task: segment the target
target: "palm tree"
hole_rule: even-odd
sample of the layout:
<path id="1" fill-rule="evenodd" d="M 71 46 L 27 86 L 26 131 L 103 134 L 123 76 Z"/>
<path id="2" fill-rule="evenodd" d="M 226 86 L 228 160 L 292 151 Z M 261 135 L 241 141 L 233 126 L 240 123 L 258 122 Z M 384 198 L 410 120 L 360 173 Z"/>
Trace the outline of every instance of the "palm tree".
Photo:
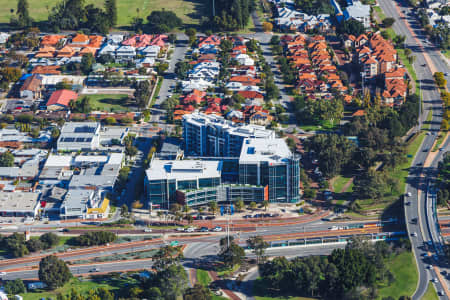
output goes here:
<path id="1" fill-rule="evenodd" d="M 163 212 L 160 210 L 158 210 L 157 213 L 158 218 L 161 220 L 162 215 L 163 217 Z"/>
<path id="2" fill-rule="evenodd" d="M 185 213 L 185 217 L 187 217 L 188 214 L 191 209 L 190 208 L 188 205 L 184 205 L 183 208 L 183 212 Z"/>
<path id="3" fill-rule="evenodd" d="M 199 207 L 198 210 L 199 214 L 202 214 L 204 211 L 204 207 L 200 206 L 202 207 Z"/>
<path id="4" fill-rule="evenodd" d="M 253 212 L 255 210 L 257 205 L 256 204 L 254 201 L 252 201 L 249 206 L 250 206 L 250 208 Z"/>
<path id="5" fill-rule="evenodd" d="M 265 200 L 262 202 L 262 204 L 265 209 L 266 212 L 269 205 L 269 201 Z"/>

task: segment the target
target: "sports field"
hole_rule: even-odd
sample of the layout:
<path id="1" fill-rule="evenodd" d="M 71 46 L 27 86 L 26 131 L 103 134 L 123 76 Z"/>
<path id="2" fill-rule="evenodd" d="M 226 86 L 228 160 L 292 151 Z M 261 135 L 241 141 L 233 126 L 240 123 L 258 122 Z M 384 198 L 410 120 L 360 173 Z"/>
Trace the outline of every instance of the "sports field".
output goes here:
<path id="1" fill-rule="evenodd" d="M 202 13 L 202 6 L 203 0 L 117 0 L 118 22 L 118 27 L 129 25 L 131 22 L 132 18 L 139 16 L 144 19 L 154 10 L 161 10 L 163 9 L 174 12 L 182 19 L 185 24 L 198 24 Z M 28 0 L 30 15 L 37 21 L 43 21 L 47 19 L 48 14 L 58 1 L 63 1 L 61 0 Z M 11 15 L 11 9 L 16 9 L 17 5 L 17 0 L 0 0 L 0 23 L 8 23 Z M 100 6 L 103 6 L 104 0 L 85 0 L 86 4 L 93 3 Z"/>

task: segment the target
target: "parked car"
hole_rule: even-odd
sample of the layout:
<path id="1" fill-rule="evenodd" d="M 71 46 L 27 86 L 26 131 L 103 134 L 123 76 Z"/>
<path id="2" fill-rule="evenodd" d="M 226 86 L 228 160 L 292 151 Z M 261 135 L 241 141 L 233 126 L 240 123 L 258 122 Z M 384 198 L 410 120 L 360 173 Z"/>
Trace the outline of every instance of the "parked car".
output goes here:
<path id="1" fill-rule="evenodd" d="M 95 267 L 91 269 L 90 268 L 90 272 L 98 272 L 101 270 L 99 268 Z"/>
<path id="2" fill-rule="evenodd" d="M 178 227 L 177 229 L 176 227 L 176 231 L 179 231 L 182 232 L 186 230 L 182 227 Z"/>
<path id="3" fill-rule="evenodd" d="M 195 231 L 194 227 L 189 227 L 185 229 L 185 232 L 194 232 Z"/>
<path id="4" fill-rule="evenodd" d="M 145 227 L 144 232 L 149 233 L 153 232 L 152 231 L 152 229 L 150 228 L 146 228 Z"/>
<path id="5" fill-rule="evenodd" d="M 206 227 L 201 227 L 200 232 L 207 232 L 210 230 Z"/>

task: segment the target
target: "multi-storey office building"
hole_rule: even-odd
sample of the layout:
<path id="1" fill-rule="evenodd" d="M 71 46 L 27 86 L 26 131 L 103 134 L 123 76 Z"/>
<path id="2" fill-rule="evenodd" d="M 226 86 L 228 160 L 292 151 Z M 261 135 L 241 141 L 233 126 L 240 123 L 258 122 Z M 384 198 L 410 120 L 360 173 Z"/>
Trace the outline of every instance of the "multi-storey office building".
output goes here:
<path id="1" fill-rule="evenodd" d="M 239 124 L 226 120 L 218 115 L 208 115 L 197 112 L 183 116 L 183 130 L 184 146 L 185 155 L 190 156 L 219 157 L 239 157 L 241 150 L 244 138 L 275 138 L 275 133 L 271 130 L 266 130 L 264 126 Z"/>
<path id="2" fill-rule="evenodd" d="M 176 202 L 191 206 L 207 204 L 212 201 L 221 202 L 232 202 L 239 199 L 249 202 L 262 202 L 266 200 L 279 203 L 294 203 L 300 201 L 300 172 L 299 157 L 292 154 L 283 139 L 270 139 L 246 138 L 243 143 L 241 153 L 235 164 L 239 178 L 229 182 L 229 172 L 223 172 L 224 165 L 222 161 L 212 160 L 178 160 L 173 161 L 153 160 L 147 172 L 145 187 L 149 203 L 163 207 L 167 207 Z"/>
<path id="3" fill-rule="evenodd" d="M 283 139 L 259 139 L 249 138 L 244 141 L 239 161 L 239 183 L 260 186 L 268 186 L 268 198 L 269 202 L 294 203 L 300 201 L 300 157 L 292 154 L 288 147 Z"/>

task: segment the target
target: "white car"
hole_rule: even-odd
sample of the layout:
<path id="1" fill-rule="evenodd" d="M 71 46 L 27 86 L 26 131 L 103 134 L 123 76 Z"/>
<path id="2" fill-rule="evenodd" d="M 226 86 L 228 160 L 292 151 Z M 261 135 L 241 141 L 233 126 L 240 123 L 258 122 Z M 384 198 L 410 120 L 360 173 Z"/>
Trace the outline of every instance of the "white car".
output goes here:
<path id="1" fill-rule="evenodd" d="M 407 195 L 407 197 L 411 197 L 412 193 L 411 195 L 411 192 L 409 192 L 405 195 Z"/>
<path id="2" fill-rule="evenodd" d="M 177 229 L 176 227 L 176 231 L 179 231 L 182 232 L 186 230 L 182 227 L 178 227 Z"/>
<path id="3" fill-rule="evenodd" d="M 432 269 L 432 265 L 428 265 L 427 268 L 428 269 Z"/>
<path id="4" fill-rule="evenodd" d="M 417 237 L 417 233 L 415 232 L 414 231 L 411 235 L 411 236 L 416 237 Z"/>
<path id="5" fill-rule="evenodd" d="M 0 276 L 5 276 L 6 274 L 6 272 L 0 272 Z"/>
<path id="6" fill-rule="evenodd" d="M 185 232 L 193 232 L 196 230 L 192 227 L 189 227 L 185 229 Z"/>
<path id="7" fill-rule="evenodd" d="M 219 232 L 223 230 L 222 227 L 218 226 L 217 226 L 212 230 L 215 232 Z"/>
<path id="8" fill-rule="evenodd" d="M 151 228 L 148 228 L 144 229 L 144 232 L 149 233 L 153 232 L 152 231 L 152 229 Z"/>
<path id="9" fill-rule="evenodd" d="M 434 283 L 438 283 L 438 282 L 437 278 L 433 278 L 432 281 Z"/>

